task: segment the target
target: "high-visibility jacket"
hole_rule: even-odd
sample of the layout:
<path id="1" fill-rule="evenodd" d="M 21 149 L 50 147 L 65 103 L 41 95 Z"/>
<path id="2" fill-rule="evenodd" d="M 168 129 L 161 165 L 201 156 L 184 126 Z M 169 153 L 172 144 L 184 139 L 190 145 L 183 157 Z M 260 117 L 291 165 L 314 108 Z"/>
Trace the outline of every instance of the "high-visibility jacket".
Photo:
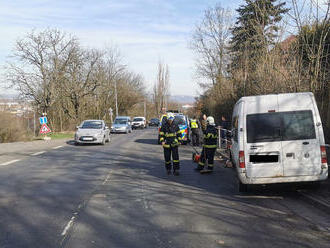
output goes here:
<path id="1" fill-rule="evenodd" d="M 203 147 L 208 148 L 217 148 L 218 131 L 217 130 L 214 125 L 207 125 L 206 131 L 204 133 L 204 143 Z"/>
<path id="2" fill-rule="evenodd" d="M 167 122 L 162 125 L 159 135 L 160 137 L 160 142 L 164 142 L 166 143 L 162 146 L 165 148 L 169 148 L 172 147 L 179 146 L 182 140 L 182 135 L 179 127 L 173 121 L 171 125 Z"/>
<path id="3" fill-rule="evenodd" d="M 196 119 L 191 119 L 190 124 L 191 129 L 198 129 L 199 127 L 198 123 Z"/>

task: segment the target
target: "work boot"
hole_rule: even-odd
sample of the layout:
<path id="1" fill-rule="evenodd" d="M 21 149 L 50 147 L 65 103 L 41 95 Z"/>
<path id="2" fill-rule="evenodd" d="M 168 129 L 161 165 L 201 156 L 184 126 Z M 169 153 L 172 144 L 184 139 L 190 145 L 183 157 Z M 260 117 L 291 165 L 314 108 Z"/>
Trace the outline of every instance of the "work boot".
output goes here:
<path id="1" fill-rule="evenodd" d="M 180 174 L 178 170 L 173 170 L 173 175 L 177 176 L 181 175 Z"/>
<path id="2" fill-rule="evenodd" d="M 204 167 L 199 165 L 195 168 L 196 171 L 200 171 L 203 170 Z"/>

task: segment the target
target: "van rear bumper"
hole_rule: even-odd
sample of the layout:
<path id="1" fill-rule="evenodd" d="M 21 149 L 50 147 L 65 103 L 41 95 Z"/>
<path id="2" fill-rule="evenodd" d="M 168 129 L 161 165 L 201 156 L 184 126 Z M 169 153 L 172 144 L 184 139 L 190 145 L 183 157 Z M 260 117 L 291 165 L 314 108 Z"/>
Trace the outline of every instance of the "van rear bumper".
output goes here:
<path id="1" fill-rule="evenodd" d="M 281 183 L 300 182 L 304 182 L 321 181 L 326 180 L 328 177 L 328 171 L 322 171 L 324 172 L 320 175 L 314 176 L 305 176 L 285 177 L 277 177 L 257 178 L 247 178 L 244 173 L 240 173 L 238 174 L 240 181 L 244 184 L 268 184 Z"/>

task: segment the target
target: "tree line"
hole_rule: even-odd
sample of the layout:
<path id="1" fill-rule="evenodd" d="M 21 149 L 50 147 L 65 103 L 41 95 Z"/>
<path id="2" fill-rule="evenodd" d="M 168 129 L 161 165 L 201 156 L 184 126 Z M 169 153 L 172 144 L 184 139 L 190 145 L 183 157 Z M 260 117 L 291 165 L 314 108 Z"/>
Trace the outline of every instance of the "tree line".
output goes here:
<path id="1" fill-rule="evenodd" d="M 47 113 L 52 128 L 56 131 L 71 130 L 81 121 L 85 119 L 104 119 L 110 121 L 109 111 L 111 107 L 115 114 L 115 90 L 118 96 L 118 114 L 128 114 L 133 108 L 136 113 L 136 105 L 147 100 L 143 77 L 139 74 L 133 72 L 121 62 L 122 58 L 116 48 L 96 49 L 83 47 L 77 38 L 56 29 L 48 29 L 39 32 L 32 31 L 16 42 L 14 51 L 6 67 L 6 73 L 7 85 L 19 91 L 20 97 L 31 101 L 36 112 L 40 114 Z M 143 105 L 138 113 L 143 114 Z"/>
<path id="2" fill-rule="evenodd" d="M 330 1 L 322 5 L 316 1 L 302 0 L 291 0 L 286 3 L 275 0 L 246 0 L 236 11 L 236 19 L 232 10 L 223 8 L 219 4 L 205 11 L 204 17 L 196 27 L 192 36 L 190 46 L 196 55 L 196 74 L 203 92 L 198 98 L 196 106 L 197 111 L 215 116 L 218 120 L 223 115 L 229 119 L 235 102 L 243 96 L 277 93 L 300 92 L 309 91 L 313 92 L 316 98 L 326 133 L 329 140 L 330 130 Z"/>

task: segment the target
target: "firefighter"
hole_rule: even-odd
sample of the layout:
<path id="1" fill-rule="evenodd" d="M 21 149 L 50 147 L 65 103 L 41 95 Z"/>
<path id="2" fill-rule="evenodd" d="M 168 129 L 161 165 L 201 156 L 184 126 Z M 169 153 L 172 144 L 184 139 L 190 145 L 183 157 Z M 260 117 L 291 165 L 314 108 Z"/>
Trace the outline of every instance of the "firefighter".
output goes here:
<path id="1" fill-rule="evenodd" d="M 181 133 L 179 127 L 174 121 L 174 116 L 172 113 L 168 113 L 170 114 L 167 114 L 167 122 L 162 125 L 160 132 L 160 141 L 164 149 L 165 167 L 167 171 L 167 174 L 170 175 L 171 173 L 172 165 L 171 156 L 173 160 L 173 174 L 175 175 L 179 175 L 179 172 L 180 166 L 178 148 L 181 143 L 182 139 Z"/>
<path id="2" fill-rule="evenodd" d="M 218 134 L 217 130 L 215 127 L 214 117 L 210 116 L 208 117 L 207 118 L 207 125 L 206 129 L 204 133 L 204 141 L 203 148 L 201 156 L 200 161 L 197 168 L 199 171 L 203 170 L 206 162 L 206 160 L 208 165 L 207 170 L 212 171 L 213 171 L 214 163 L 214 156 L 217 148 L 217 144 Z"/>
<path id="3" fill-rule="evenodd" d="M 194 115 L 193 119 L 190 120 L 190 126 L 192 133 L 192 145 L 195 146 L 199 146 L 199 134 L 200 126 L 198 122 L 198 121 Z"/>

